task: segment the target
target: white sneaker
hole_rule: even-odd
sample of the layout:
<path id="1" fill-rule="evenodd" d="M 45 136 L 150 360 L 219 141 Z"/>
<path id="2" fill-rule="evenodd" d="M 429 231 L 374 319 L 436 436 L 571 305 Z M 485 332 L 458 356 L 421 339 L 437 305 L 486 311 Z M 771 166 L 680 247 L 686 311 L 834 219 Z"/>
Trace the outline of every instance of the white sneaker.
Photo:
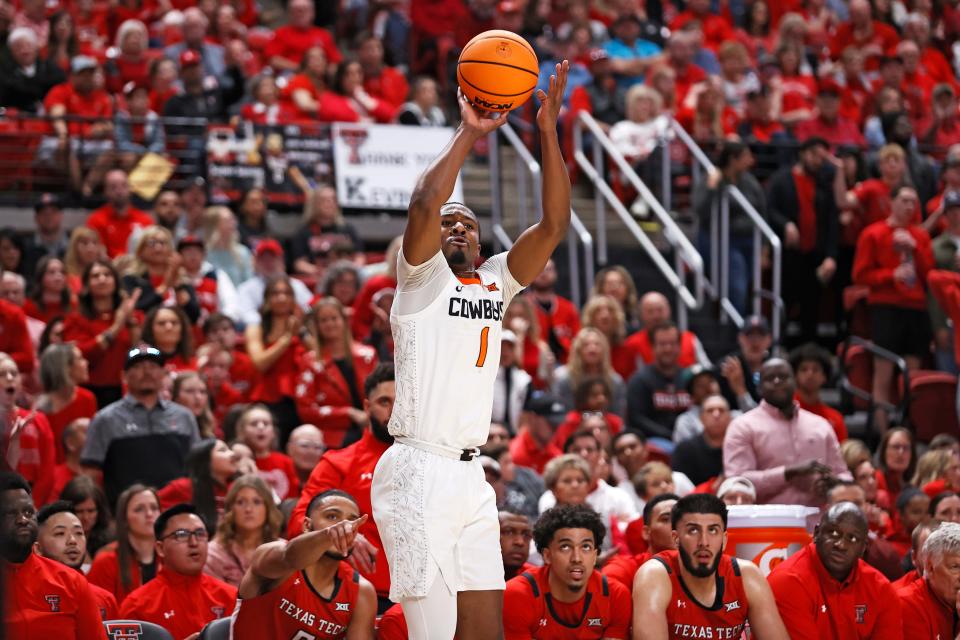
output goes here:
<path id="1" fill-rule="evenodd" d="M 645 219 L 649 217 L 649 207 L 642 197 L 638 197 L 633 203 L 630 208 L 631 214 L 636 218 Z"/>

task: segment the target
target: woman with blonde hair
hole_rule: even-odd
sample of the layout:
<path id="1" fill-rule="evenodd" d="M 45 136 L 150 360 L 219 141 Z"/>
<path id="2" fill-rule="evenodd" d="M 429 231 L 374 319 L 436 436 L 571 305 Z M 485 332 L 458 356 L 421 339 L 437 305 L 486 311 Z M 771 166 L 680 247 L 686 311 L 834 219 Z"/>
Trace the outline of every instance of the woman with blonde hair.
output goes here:
<path id="1" fill-rule="evenodd" d="M 334 448 L 339 447 L 348 431 L 361 432 L 369 419 L 363 409 L 365 379 L 377 365 L 376 350 L 353 340 L 345 307 L 335 297 L 325 297 L 316 303 L 307 318 L 306 325 L 312 339 L 312 348 L 300 361 L 296 395 L 297 409 L 302 421 L 316 426 L 323 431 L 325 444 Z"/>
<path id="2" fill-rule="evenodd" d="M 595 296 L 601 294 L 613 297 L 620 305 L 624 314 L 627 335 L 643 328 L 640 313 L 639 296 L 634 280 L 627 269 L 619 265 L 614 265 L 603 268 L 596 274 L 591 295 Z"/>
<path id="3" fill-rule="evenodd" d="M 848 469 L 852 474 L 863 461 L 871 459 L 871 453 L 865 443 L 861 440 L 853 438 L 849 438 L 840 444 L 841 454 Z"/>
<path id="4" fill-rule="evenodd" d="M 68 284 L 73 293 L 79 294 L 82 288 L 81 278 L 85 269 L 97 259 L 106 256 L 105 249 L 97 232 L 90 228 L 82 225 L 72 230 L 64 260 Z"/>
<path id="5" fill-rule="evenodd" d="M 949 449 L 929 450 L 919 457 L 912 481 L 913 485 L 921 489 L 932 498 L 940 493 L 947 491 L 960 492 L 960 458 Z"/>
<path id="6" fill-rule="evenodd" d="M 643 84 L 638 84 L 630 88 L 626 95 L 626 119 L 614 124 L 609 134 L 611 140 L 620 152 L 632 165 L 645 161 L 656 148 L 661 138 L 668 130 L 669 121 L 663 113 L 663 99 L 657 91 Z"/>
<path id="7" fill-rule="evenodd" d="M 513 345 L 516 351 L 516 361 L 531 376 L 533 388 L 543 389 L 549 386 L 552 376 L 555 363 L 555 358 L 546 341 L 542 339 L 540 326 L 533 303 L 527 296 L 516 296 L 507 307 L 503 316 L 503 328 L 513 331 L 517 338 Z"/>
<path id="8" fill-rule="evenodd" d="M 255 475 L 243 475 L 235 480 L 227 493 L 225 508 L 214 538 L 209 544 L 204 572 L 229 584 L 237 587 L 249 567 L 254 552 L 260 545 L 280 539 L 283 516 L 275 504 L 272 491 L 262 479 Z"/>
<path id="9" fill-rule="evenodd" d="M 253 276 L 253 259 L 250 249 L 240 241 L 237 218 L 229 208 L 224 206 L 214 206 L 206 209 L 204 216 L 206 251 L 205 260 L 215 267 L 227 274 L 234 285 L 238 286 Z"/>
<path id="10" fill-rule="evenodd" d="M 631 374 L 636 368 L 636 354 L 624 344 L 626 336 L 625 314 L 623 309 L 616 299 L 608 295 L 593 295 L 584 306 L 581 315 L 581 327 L 591 327 L 597 329 L 607 340 L 610 347 L 611 366 L 625 381 Z"/>
<path id="11" fill-rule="evenodd" d="M 186 407 L 196 418 L 201 438 L 210 438 L 220 435 L 209 400 L 209 392 L 206 384 L 197 371 L 180 371 L 173 380 L 171 397 L 172 401 Z"/>
<path id="12" fill-rule="evenodd" d="M 575 391 L 584 380 L 591 377 L 599 377 L 605 381 L 612 394 L 610 408 L 611 412 L 621 417 L 625 417 L 626 405 L 626 386 L 624 380 L 611 366 L 610 349 L 606 336 L 594 327 L 584 327 L 576 335 L 573 340 L 569 359 L 566 365 L 562 365 L 554 371 L 552 389 L 555 394 L 564 400 L 568 407 L 574 406 Z"/>
<path id="13" fill-rule="evenodd" d="M 123 288 L 129 293 L 136 289 L 142 291 L 136 308 L 146 313 L 162 305 L 171 306 L 175 305 L 181 308 L 191 323 L 196 323 L 200 314 L 199 303 L 193 286 L 184 280 L 181 269 L 181 260 L 174 247 L 173 236 L 169 230 L 159 225 L 151 225 L 143 230 L 136 244 L 132 262 L 122 277 Z"/>

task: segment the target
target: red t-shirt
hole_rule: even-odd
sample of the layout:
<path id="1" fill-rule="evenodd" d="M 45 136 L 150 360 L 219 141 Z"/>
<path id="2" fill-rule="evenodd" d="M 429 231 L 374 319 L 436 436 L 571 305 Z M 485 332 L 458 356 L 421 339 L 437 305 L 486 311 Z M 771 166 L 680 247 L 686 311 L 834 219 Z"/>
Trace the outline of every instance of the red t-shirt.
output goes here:
<path id="1" fill-rule="evenodd" d="M 504 640 L 548 640 L 626 639 L 631 625 L 632 607 L 631 592 L 618 582 L 610 581 L 598 571 L 594 570 L 588 581 L 583 597 L 574 602 L 560 602 L 551 596 L 548 576 L 549 564 L 524 573 L 508 581 L 504 595 Z"/>
<path id="2" fill-rule="evenodd" d="M 694 638 L 713 638 L 739 638 L 746 623 L 749 611 L 749 604 L 737 560 L 725 554 L 721 556 L 717 572 L 717 588 L 716 599 L 709 608 L 696 601 L 689 593 L 682 581 L 678 551 L 665 551 L 653 556 L 667 568 L 672 585 L 672 595 L 666 614 L 671 640 Z"/>
<path id="3" fill-rule="evenodd" d="M 35 638 L 73 640 L 102 640 L 105 635 L 101 622 L 100 611 L 94 595 L 82 574 L 58 562 L 30 553 L 26 560 L 19 564 L 4 562 L 4 627 L 8 638 Z"/>
<path id="4" fill-rule="evenodd" d="M 180 503 L 192 503 L 193 499 L 193 494 L 192 481 L 186 477 L 175 479 L 156 492 L 159 499 L 161 511 Z M 213 487 L 215 503 L 218 514 L 222 514 L 225 507 L 225 499 L 228 488 L 214 482 Z"/>
<path id="5" fill-rule="evenodd" d="M 928 272 L 933 268 L 933 257 L 930 238 L 924 229 L 916 225 L 905 227 L 914 239 L 917 245 L 912 254 L 917 276 L 911 287 L 894 280 L 894 271 L 901 263 L 902 258 L 893 246 L 894 228 L 886 221 L 880 221 L 868 226 L 859 237 L 856 249 L 852 276 L 854 284 L 865 285 L 870 289 L 867 300 L 869 305 L 891 305 L 904 308 L 923 310 L 928 306 L 925 286 Z"/>
<path id="6" fill-rule="evenodd" d="M 54 303 L 48 303 L 44 305 L 44 309 L 42 311 L 38 305 L 33 299 L 27 299 L 24 303 L 23 308 L 24 312 L 30 317 L 37 319 L 45 323 L 49 323 L 53 318 L 64 316 L 74 307 L 72 303 L 65 305 L 58 301 Z"/>
<path id="7" fill-rule="evenodd" d="M 551 441 L 553 445 L 562 450 L 567 439 L 576 432 L 582 421 L 582 412 L 576 411 L 570 411 L 566 416 L 564 422 L 558 426 Z M 604 420 L 606 421 L 611 436 L 618 434 L 623 428 L 623 420 L 620 416 L 608 412 L 604 412 Z"/>
<path id="8" fill-rule="evenodd" d="M 112 204 L 107 204 L 92 212 L 85 224 L 98 233 L 111 259 L 127 253 L 129 237 L 137 229 L 155 224 L 153 218 L 147 213 L 129 205 L 125 216 L 119 216 Z"/>
<path id="9" fill-rule="evenodd" d="M 374 97 L 385 101 L 394 107 L 400 107 L 407 99 L 409 92 L 409 87 L 406 77 L 395 68 L 384 66 L 379 75 L 365 75 L 363 86 L 366 92 Z"/>
<path id="10" fill-rule="evenodd" d="M 848 433 L 843 416 L 840 412 L 823 403 L 813 404 L 805 403 L 798 394 L 794 397 L 800 405 L 800 408 L 815 414 L 827 420 L 833 428 L 837 437 L 838 443 L 843 443 L 848 437 Z"/>
<path id="11" fill-rule="evenodd" d="M 126 326 L 122 327 L 111 344 L 105 350 L 97 340 L 97 336 L 110 328 L 114 320 L 114 313 L 108 313 L 92 319 L 78 312 L 69 314 L 65 319 L 63 332 L 64 340 L 74 342 L 89 362 L 89 386 L 120 386 L 124 362 L 131 345 L 131 336 Z M 142 323 L 142 315 L 138 311 L 137 320 Z"/>
<path id="12" fill-rule="evenodd" d="M 704 37 L 704 46 L 716 52 L 725 41 L 734 39 L 735 34 L 733 29 L 727 20 L 717 14 L 711 13 L 699 16 L 688 10 L 681 13 L 670 23 L 670 29 L 675 32 L 681 30 L 684 25 L 695 20 L 700 22 Z"/>
<path id="13" fill-rule="evenodd" d="M 611 366 L 622 378 L 626 383 L 638 367 L 638 355 L 634 350 L 629 342 L 631 335 L 623 342 L 616 345 L 611 344 Z"/>
<path id="14" fill-rule="evenodd" d="M 858 639 L 887 640 L 901 639 L 901 615 L 893 587 L 881 573 L 860 559 L 844 582 L 838 582 L 825 569 L 818 555 L 814 544 L 810 543 L 800 551 L 779 564 L 768 577 L 781 617 L 794 640 L 854 640 Z"/>
<path id="15" fill-rule="evenodd" d="M 354 301 L 352 308 L 353 312 L 351 316 L 351 328 L 354 339 L 362 342 L 369 338 L 374 319 L 374 315 L 370 305 L 375 294 L 384 289 L 396 288 L 397 280 L 387 274 L 371 276 L 364 284 Z"/>
<path id="16" fill-rule="evenodd" d="M 861 146 L 865 145 L 865 140 L 856 123 L 843 117 L 839 117 L 833 122 L 827 122 L 818 116 L 801 122 L 796 126 L 795 135 L 798 140 L 803 141 L 813 137 L 822 137 L 833 147 L 848 144 Z"/>
<path id="17" fill-rule="evenodd" d="M 229 371 L 230 377 L 230 385 L 238 392 L 246 398 L 259 377 L 259 373 L 248 354 L 242 350 L 234 350 L 232 353 L 233 360 Z"/>
<path id="18" fill-rule="evenodd" d="M 288 25 L 276 28 L 273 39 L 266 46 L 264 50 L 264 57 L 268 62 L 273 56 L 278 56 L 299 65 L 305 53 L 314 46 L 321 46 L 324 50 L 327 59 L 330 64 L 337 64 L 343 59 L 330 33 L 325 29 L 313 26 L 303 29 Z"/>
<path id="19" fill-rule="evenodd" d="M 928 274 L 927 282 L 931 293 L 955 325 L 960 322 L 960 274 L 944 270 L 931 270 Z M 954 339 L 955 362 L 960 362 L 960 340 Z"/>
<path id="20" fill-rule="evenodd" d="M 564 453 L 551 442 L 542 448 L 536 443 L 526 429 L 522 429 L 510 444 L 510 451 L 513 462 L 518 465 L 528 467 L 542 475 L 545 465 L 552 459 Z"/>
<path id="21" fill-rule="evenodd" d="M 130 559 L 130 573 L 131 585 L 128 589 L 124 586 L 120 575 L 116 541 L 107 545 L 96 554 L 87 576 L 89 582 L 102 588 L 113 594 L 118 605 L 122 605 L 127 596 L 142 585 L 142 578 L 139 564 L 135 558 Z"/>
<path id="22" fill-rule="evenodd" d="M 940 638 L 946 640 L 955 637 L 958 631 L 955 622 L 957 616 L 954 603 L 945 603 L 931 591 L 926 579 L 917 579 L 898 592 L 902 613 L 902 627 L 904 640 Z"/>
<path id="23" fill-rule="evenodd" d="M 628 589 L 632 591 L 634 578 L 636 573 L 643 564 L 653 556 L 648 552 L 644 552 L 632 555 L 627 555 L 623 554 L 617 555 L 613 558 L 603 567 L 602 572 L 610 580 L 618 582 Z"/>
<path id="24" fill-rule="evenodd" d="M 361 514 L 372 514 L 371 487 L 373 472 L 380 458 L 390 445 L 376 438 L 370 430 L 366 428 L 360 440 L 344 448 L 325 452 L 311 473 L 295 507 L 290 515 L 288 529 L 288 538 L 292 539 L 301 533 L 306 509 L 311 499 L 318 494 L 329 489 L 340 489 L 352 495 L 356 500 Z M 390 587 L 389 563 L 377 561 L 374 574 L 363 574 L 373 585 L 379 595 L 388 596 Z M 385 559 L 384 548 L 376 523 L 370 517 L 359 531 L 379 550 L 378 558 Z"/>
<path id="25" fill-rule="evenodd" d="M 255 457 L 260 476 L 277 494 L 280 500 L 298 496 L 300 490 L 298 477 L 292 459 L 286 455 L 278 452 L 273 452 L 263 457 Z"/>
<path id="26" fill-rule="evenodd" d="M 48 114 L 54 106 L 63 105 L 66 115 L 77 116 L 95 120 L 75 121 L 67 122 L 68 132 L 73 136 L 88 136 L 96 121 L 111 120 L 113 115 L 113 104 L 108 94 L 102 90 L 95 90 L 85 96 L 76 92 L 69 81 L 52 87 L 44 100 L 44 106 Z"/>
<path id="27" fill-rule="evenodd" d="M 32 343 L 27 326 L 26 315 L 22 309 L 4 299 L 0 299 L 0 351 L 8 354 L 15 362 L 21 374 L 28 375 L 34 373 L 35 361 Z"/>
<path id="28" fill-rule="evenodd" d="M 846 22 L 838 25 L 831 42 L 830 51 L 832 59 L 839 59 L 843 51 L 847 46 L 854 45 L 860 48 L 870 44 L 877 44 L 883 52 L 895 49 L 900 40 L 897 30 L 879 21 L 872 21 L 872 31 L 865 37 L 855 35 L 852 23 Z M 875 55 L 867 59 L 867 70 L 875 70 L 878 66 L 878 59 Z"/>
<path id="29" fill-rule="evenodd" d="M 547 313 L 534 297 L 532 301 L 535 309 L 540 327 L 542 336 L 549 342 L 552 334 L 562 350 L 558 361 L 562 364 L 567 362 L 573 338 L 580 330 L 580 319 L 578 310 L 572 302 L 560 296 L 554 296 L 551 312 Z"/>
<path id="30" fill-rule="evenodd" d="M 156 577 L 131 593 L 121 604 L 120 618 L 148 621 L 163 627 L 176 639 L 183 639 L 199 631 L 209 622 L 230 615 L 237 601 L 237 589 L 204 573 L 194 576 L 178 574 L 161 567 Z"/>
<path id="31" fill-rule="evenodd" d="M 11 420 L 4 420 L 5 429 L 2 435 L 2 452 L 4 461 L 9 463 L 7 456 L 12 444 L 19 446 L 19 453 L 15 467 L 16 472 L 23 476 L 31 485 L 33 501 L 38 508 L 52 500 L 53 475 L 52 470 L 55 465 L 55 450 L 52 433 L 46 417 L 43 413 L 15 407 Z"/>
<path id="32" fill-rule="evenodd" d="M 340 562 L 334 578 L 334 586 L 330 598 L 322 598 L 310 583 L 305 572 L 301 571 L 292 574 L 277 588 L 257 597 L 238 600 L 233 627 L 233 640 L 260 640 L 264 638 L 344 638 L 355 610 L 359 592 L 360 574 L 346 562 Z"/>
<path id="33" fill-rule="evenodd" d="M 295 394 L 295 389 L 299 363 L 304 353 L 304 348 L 298 337 L 294 337 L 290 344 L 268 370 L 260 373 L 257 377 L 249 394 L 250 400 L 269 404 L 279 402 L 285 398 L 293 398 Z M 264 344 L 265 349 L 272 344 Z"/>
<path id="34" fill-rule="evenodd" d="M 377 629 L 377 640 L 409 640 L 408 630 L 402 608 L 400 604 L 395 604 L 386 611 L 380 619 Z"/>
<path id="35" fill-rule="evenodd" d="M 57 464 L 53 470 L 53 484 L 50 493 L 50 497 L 51 501 L 58 499 L 61 493 L 68 482 L 74 478 L 76 474 L 65 464 Z"/>
<path id="36" fill-rule="evenodd" d="M 67 426 L 73 421 L 80 418 L 92 418 L 98 409 L 95 397 L 92 392 L 82 387 L 76 387 L 73 398 L 69 403 L 56 412 L 47 414 L 53 437 L 56 454 L 56 464 L 62 464 L 65 459 L 62 440 L 63 433 Z"/>
<path id="37" fill-rule="evenodd" d="M 624 343 L 628 348 L 646 364 L 651 364 L 654 359 L 653 348 L 647 330 L 643 329 L 629 336 Z M 697 363 L 696 350 L 696 335 L 689 331 L 684 331 L 681 335 L 681 345 L 678 365 L 682 368 L 687 368 Z"/>

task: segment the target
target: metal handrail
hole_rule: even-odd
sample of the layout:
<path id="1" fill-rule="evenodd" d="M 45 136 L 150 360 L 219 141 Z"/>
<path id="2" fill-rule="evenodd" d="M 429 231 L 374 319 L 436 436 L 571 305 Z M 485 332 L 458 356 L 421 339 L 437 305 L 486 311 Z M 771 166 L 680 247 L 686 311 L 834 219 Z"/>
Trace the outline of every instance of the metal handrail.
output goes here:
<path id="1" fill-rule="evenodd" d="M 595 270 L 593 238 L 571 205 L 570 213 L 571 219 L 567 239 L 571 299 L 578 308 L 584 303 L 583 291 L 592 285 Z M 518 226 L 522 230 L 528 227 L 527 178 L 532 184 L 533 210 L 538 217 L 542 216 L 542 168 L 514 129 L 508 122 L 498 129 L 517 153 L 515 168 L 518 193 Z M 490 170 L 489 174 L 492 199 L 492 212 L 494 241 L 498 251 L 501 246 L 508 249 L 514 244 L 503 224 L 503 200 L 501 182 L 501 163 L 499 155 L 499 137 L 495 131 L 489 134 Z M 578 241 L 583 247 L 583 269 L 581 269 L 577 246 Z M 581 274 L 584 278 L 586 287 L 581 283 Z"/>
<path id="2" fill-rule="evenodd" d="M 710 230 L 711 264 L 708 288 L 713 298 L 717 300 L 725 317 L 730 319 L 739 327 L 743 326 L 743 315 L 735 308 L 729 297 L 729 243 L 720 241 L 729 237 L 729 204 L 732 197 L 753 223 L 753 314 L 761 314 L 763 298 L 770 300 L 774 306 L 771 328 L 774 341 L 779 340 L 781 320 L 785 310 L 782 298 L 782 244 L 780 238 L 736 186 L 727 184 L 723 190 L 719 203 L 719 213 L 716 206 L 712 212 Z M 716 167 L 684 128 L 674 119 L 670 117 L 670 129 L 689 151 L 696 162 L 694 166 L 695 182 L 699 177 L 701 167 L 708 172 L 716 171 Z M 770 244 L 772 256 L 772 279 L 770 292 L 762 289 L 761 243 L 764 239 Z M 667 151 L 667 141 L 663 139 L 664 185 L 665 193 L 669 194 L 672 186 L 669 176 L 669 155 Z M 670 195 L 664 195 L 664 199 L 669 202 Z"/>
<path id="3" fill-rule="evenodd" d="M 705 281 L 703 259 L 672 217 L 655 197 L 591 115 L 586 112 L 580 112 L 574 124 L 574 158 L 580 168 L 593 185 L 596 193 L 597 233 L 599 239 L 598 258 L 601 264 L 607 263 L 605 202 L 614 210 L 672 288 L 676 290 L 679 301 L 676 311 L 678 325 L 686 330 L 687 320 L 687 311 L 700 308 L 704 300 L 704 287 Z M 663 228 L 663 236 L 674 251 L 675 264 L 671 265 L 644 230 L 640 227 L 603 177 L 603 153 L 609 156 L 625 177 L 647 204 Z M 592 137 L 593 162 L 584 154 L 584 127 Z M 693 278 L 693 290 L 687 284 L 687 275 Z"/>
<path id="4" fill-rule="evenodd" d="M 890 413 L 893 421 L 898 422 L 904 419 L 907 415 L 910 403 L 910 371 L 904 358 L 899 355 L 877 345 L 871 341 L 852 334 L 843 342 L 840 359 L 841 374 L 840 379 L 840 386 L 842 391 L 867 403 L 868 409 L 867 424 L 871 427 L 874 419 L 873 408 L 881 408 Z M 855 345 L 862 347 L 874 357 L 879 357 L 892 362 L 895 368 L 895 372 L 901 376 L 903 389 L 899 404 L 876 401 L 871 390 L 861 389 L 852 382 L 847 374 L 846 357 L 850 347 Z"/>

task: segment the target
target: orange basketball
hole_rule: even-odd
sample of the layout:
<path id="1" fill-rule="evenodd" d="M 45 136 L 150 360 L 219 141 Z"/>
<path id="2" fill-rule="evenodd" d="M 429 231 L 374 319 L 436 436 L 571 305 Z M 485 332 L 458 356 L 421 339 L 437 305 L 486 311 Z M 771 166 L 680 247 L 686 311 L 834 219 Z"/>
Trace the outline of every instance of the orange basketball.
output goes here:
<path id="1" fill-rule="evenodd" d="M 458 83 L 468 100 L 476 107 L 487 111 L 504 112 L 513 110 L 527 101 L 536 87 L 539 74 L 538 60 L 532 47 L 521 37 L 514 33 L 504 30 L 490 30 L 477 35 L 467 43 L 460 56 L 457 68 Z"/>

